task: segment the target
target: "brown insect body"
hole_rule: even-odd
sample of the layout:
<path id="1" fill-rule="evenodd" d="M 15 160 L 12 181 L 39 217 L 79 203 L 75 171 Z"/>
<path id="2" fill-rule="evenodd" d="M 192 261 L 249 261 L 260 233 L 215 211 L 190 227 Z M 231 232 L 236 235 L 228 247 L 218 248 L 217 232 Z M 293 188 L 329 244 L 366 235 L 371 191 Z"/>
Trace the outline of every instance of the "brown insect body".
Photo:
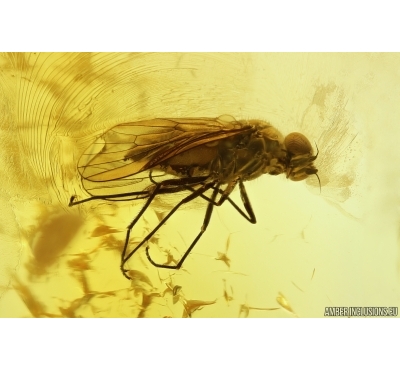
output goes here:
<path id="1" fill-rule="evenodd" d="M 200 232 L 176 266 L 164 265 L 155 263 L 148 254 L 149 261 L 157 267 L 174 268 L 179 269 L 183 262 L 205 230 L 211 217 L 213 206 L 221 206 L 225 201 L 229 201 L 242 216 L 252 223 L 257 222 L 242 182 L 254 179 L 264 174 L 277 175 L 285 173 L 287 178 L 297 181 L 317 173 L 314 162 L 318 154 L 314 156 L 311 145 L 307 138 L 299 133 L 292 133 L 284 138 L 281 133 L 267 122 L 259 120 L 237 120 L 230 116 L 215 118 L 157 119 L 121 124 L 109 130 L 84 152 L 78 164 L 83 186 L 92 197 L 81 201 L 71 199 L 70 206 L 94 199 L 119 200 L 147 199 L 142 210 L 129 226 L 126 241 L 121 259 L 121 268 L 125 276 L 129 278 L 123 266 L 139 247 L 148 241 L 154 234 L 179 207 L 192 201 L 197 198 L 206 200 L 208 204 L 203 226 Z M 171 193 L 182 193 L 183 197 L 153 231 L 132 251 L 126 255 L 130 231 L 155 197 Z M 246 211 L 242 210 L 228 197 L 239 183 L 242 201 Z M 212 196 L 207 195 L 212 190 Z"/>
<path id="2" fill-rule="evenodd" d="M 115 193 L 132 191 L 132 185 L 142 183 L 140 187 L 145 189 L 148 176 L 143 174 L 150 170 L 157 170 L 158 177 L 168 174 L 178 178 L 187 177 L 207 176 L 210 181 L 217 181 L 221 184 L 227 184 L 240 178 L 244 181 L 252 180 L 264 174 L 278 175 L 284 173 L 292 180 L 302 179 L 317 172 L 313 164 L 314 158 L 311 145 L 304 135 L 297 133 L 290 134 L 284 139 L 281 133 L 266 122 L 258 120 L 238 121 L 229 116 L 222 116 L 216 119 L 203 118 L 199 119 L 157 119 L 119 125 L 109 130 L 82 155 L 78 168 L 81 174 L 84 188 L 92 195 L 105 195 L 109 192 Z"/>
<path id="3" fill-rule="evenodd" d="M 281 143 L 271 140 L 260 135 L 260 131 L 253 129 L 250 132 L 214 142 L 207 143 L 184 152 L 161 163 L 160 168 L 171 174 L 179 177 L 183 176 L 187 177 L 208 176 L 211 180 L 215 180 L 222 184 L 226 184 L 241 177 L 244 182 L 255 178 L 265 173 L 278 174 L 283 172 L 285 164 L 286 154 Z"/>

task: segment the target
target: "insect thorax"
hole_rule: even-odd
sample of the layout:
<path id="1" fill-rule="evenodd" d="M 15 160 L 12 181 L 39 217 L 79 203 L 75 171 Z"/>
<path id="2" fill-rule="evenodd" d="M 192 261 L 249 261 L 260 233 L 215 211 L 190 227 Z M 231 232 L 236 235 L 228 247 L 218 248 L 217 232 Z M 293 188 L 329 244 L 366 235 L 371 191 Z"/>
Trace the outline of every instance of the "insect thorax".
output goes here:
<path id="1" fill-rule="evenodd" d="M 207 176 L 221 183 L 228 183 L 240 178 L 244 181 L 255 179 L 263 174 L 277 175 L 286 172 L 287 156 L 284 145 L 282 136 L 276 129 L 264 122 L 260 121 L 247 121 L 247 125 L 251 124 L 252 128 L 245 133 L 223 139 L 200 145 L 170 159 L 163 164 L 163 169 L 169 173 L 181 177 L 192 177 Z"/>

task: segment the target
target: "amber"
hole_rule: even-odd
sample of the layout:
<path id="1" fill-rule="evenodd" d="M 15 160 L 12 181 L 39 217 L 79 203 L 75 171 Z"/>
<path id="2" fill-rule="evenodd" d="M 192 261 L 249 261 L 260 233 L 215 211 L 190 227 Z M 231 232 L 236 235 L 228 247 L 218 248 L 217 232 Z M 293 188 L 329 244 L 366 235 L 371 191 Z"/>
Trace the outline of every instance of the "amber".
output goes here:
<path id="1" fill-rule="evenodd" d="M 400 152 L 398 147 L 400 112 L 398 97 L 400 54 L 338 53 L 140 53 L 134 54 L 112 53 L 6 53 L 0 55 L 0 169 L 1 173 L 0 266 L 0 317 L 324 317 L 325 307 L 400 306 L 399 269 L 399 170 Z M 179 271 L 158 269 L 149 263 L 143 247 L 129 263 L 131 282 L 123 277 L 119 268 L 121 250 L 125 242 L 126 228 L 144 204 L 142 200 L 122 202 L 99 201 L 68 207 L 72 195 L 81 199 L 88 195 L 82 184 L 78 167 L 81 154 L 109 129 L 122 123 L 161 118 L 214 118 L 225 115 L 241 120 L 253 119 L 268 122 L 284 136 L 298 131 L 307 138 L 318 157 L 315 161 L 321 187 L 315 175 L 294 183 L 284 176 L 261 176 L 245 185 L 257 219 L 257 224 L 250 224 L 227 203 L 215 210 L 208 229 Z M 177 261 L 198 232 L 204 219 L 204 203 L 199 199 L 180 210 L 147 243 L 152 258 L 158 261 Z M 159 223 L 176 198 L 159 196 L 132 233 L 129 246 L 137 244 Z M 236 190 L 231 199 L 240 204 L 240 194 Z"/>

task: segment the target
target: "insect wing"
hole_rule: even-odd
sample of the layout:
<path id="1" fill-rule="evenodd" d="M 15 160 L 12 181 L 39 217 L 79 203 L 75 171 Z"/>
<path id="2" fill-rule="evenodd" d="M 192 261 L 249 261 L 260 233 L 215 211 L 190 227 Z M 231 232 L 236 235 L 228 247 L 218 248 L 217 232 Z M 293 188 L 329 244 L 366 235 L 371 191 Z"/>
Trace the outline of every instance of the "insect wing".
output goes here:
<path id="1" fill-rule="evenodd" d="M 230 116 L 223 116 L 216 119 L 203 118 L 171 119 L 157 119 L 120 124 L 114 127 L 98 138 L 83 154 L 78 164 L 78 169 L 81 175 L 84 188 L 92 195 L 106 195 L 132 191 L 132 185 L 143 182 L 149 176 L 141 172 L 151 169 L 167 159 L 197 146 L 233 136 L 250 129 L 251 126 L 240 123 Z M 142 188 L 148 185 L 148 180 L 146 184 L 141 184 Z"/>

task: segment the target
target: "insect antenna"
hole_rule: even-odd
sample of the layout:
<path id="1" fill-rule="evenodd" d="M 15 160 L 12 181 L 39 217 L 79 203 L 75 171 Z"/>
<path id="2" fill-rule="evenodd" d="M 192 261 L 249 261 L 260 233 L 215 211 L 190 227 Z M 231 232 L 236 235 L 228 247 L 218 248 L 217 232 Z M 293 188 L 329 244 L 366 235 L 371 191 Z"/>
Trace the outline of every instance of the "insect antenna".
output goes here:
<path id="1" fill-rule="evenodd" d="M 317 173 L 315 173 L 316 176 L 318 180 L 320 189 L 320 195 L 322 191 L 321 190 L 321 184 L 320 179 Z"/>
<path id="2" fill-rule="evenodd" d="M 319 153 L 319 149 L 315 141 L 315 145 L 317 149 L 317 153 L 314 160 L 317 159 Z"/>
<path id="3" fill-rule="evenodd" d="M 321 184 L 320 179 L 317 173 L 315 173 L 315 174 L 318 179 L 320 190 L 320 195 L 322 191 L 321 190 Z M 317 153 L 314 160 L 317 159 L 319 152 L 319 150 L 316 142 L 315 141 L 315 145 L 317 149 Z"/>

